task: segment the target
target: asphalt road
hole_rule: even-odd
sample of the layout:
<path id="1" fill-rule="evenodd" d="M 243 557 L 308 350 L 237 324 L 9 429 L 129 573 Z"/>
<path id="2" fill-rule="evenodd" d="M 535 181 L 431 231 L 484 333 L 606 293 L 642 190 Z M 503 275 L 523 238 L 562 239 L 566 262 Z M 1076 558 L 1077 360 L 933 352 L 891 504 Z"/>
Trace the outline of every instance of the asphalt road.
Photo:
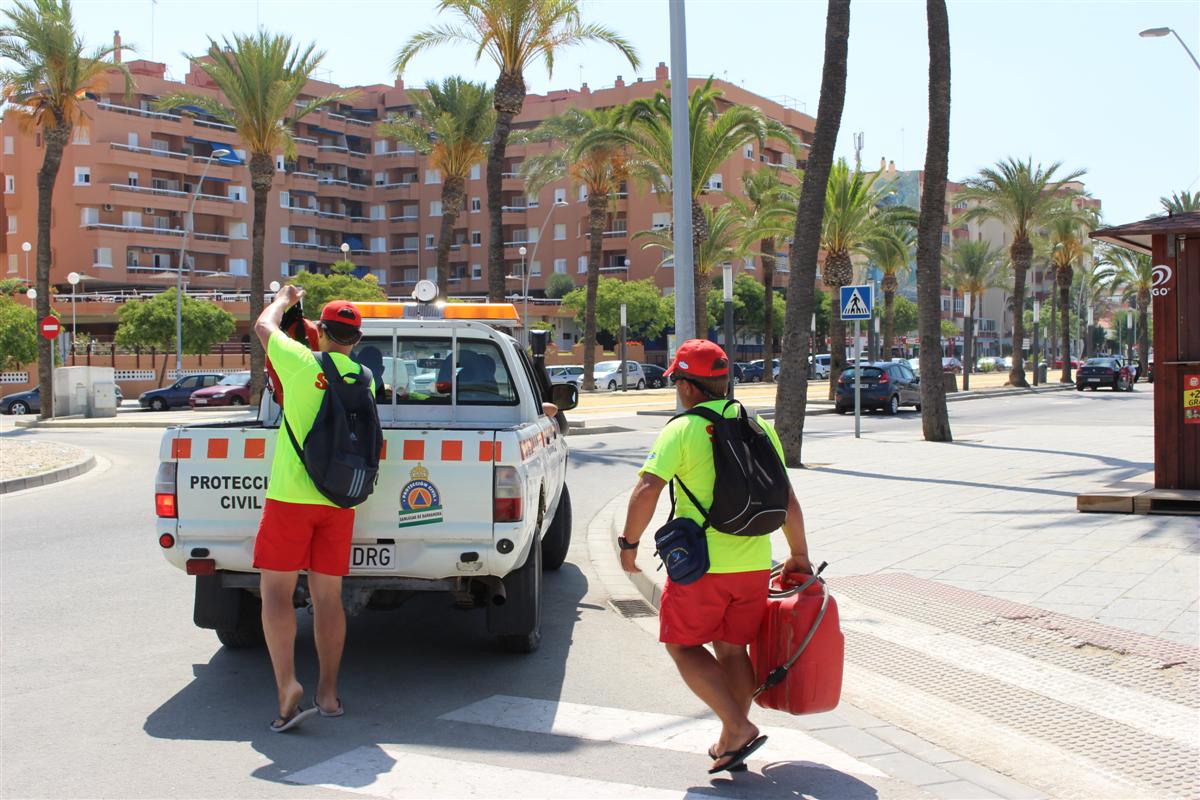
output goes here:
<path id="1" fill-rule="evenodd" d="M 164 562 L 155 542 L 151 493 L 159 430 L 16 431 L 5 434 L 66 442 L 94 450 L 102 461 L 95 471 L 65 483 L 5 496 L 0 503 L 0 589 L 2 658 L 0 696 L 2 797 L 349 797 L 391 770 L 402 780 L 444 780 L 449 794 L 486 796 L 500 773 L 519 787 L 528 775 L 508 768 L 568 781 L 564 788 L 529 787 L 527 796 L 605 793 L 634 797 L 634 786 L 679 797 L 688 789 L 715 796 L 794 797 L 797 790 L 818 797 L 924 796 L 899 780 L 807 765 L 805 752 L 760 774 L 709 782 L 702 750 L 619 743 L 592 733 L 568 736 L 469 721 L 461 709 L 500 695 L 524 699 L 528 719 L 538 717 L 536 701 L 577 704 L 540 712 L 563 721 L 576 714 L 586 721 L 605 709 L 673 715 L 660 725 L 684 725 L 706 711 L 681 683 L 659 645 L 644 628 L 614 613 L 590 567 L 583 536 L 588 522 L 603 504 L 630 485 L 661 418 L 631 418 L 626 422 L 643 430 L 574 439 L 570 480 L 575 509 L 575 537 L 567 565 L 547 578 L 542 649 L 531 657 L 500 654 L 484 630 L 482 614 L 454 611 L 446 597 L 420 597 L 396 612 L 368 612 L 351 620 L 341 688 L 347 713 L 343 719 L 316 719 L 292 736 L 269 733 L 275 691 L 265 650 L 231 651 L 221 648 L 212 632 L 192 627 L 192 581 Z M 1118 418 L 1122 405 L 1101 394 L 1069 394 L 952 404 L 953 420 L 970 425 L 1059 425 L 1071 404 L 1086 402 L 1091 425 Z M 311 689 L 316 677 L 309 618 L 302 612 L 298 649 L 301 679 Z M 808 420 L 813 436 L 842 436 L 853 430 L 853 418 L 825 415 Z M 869 415 L 863 429 L 883 427 L 920 433 L 919 415 L 908 411 L 895 418 Z M 298 774 L 336 775 L 339 789 L 292 785 Z M 761 723 L 801 729 L 795 718 L 763 713 Z M 341 773 L 331 761 L 354 753 Z M 460 781 L 478 772 L 479 787 Z"/>

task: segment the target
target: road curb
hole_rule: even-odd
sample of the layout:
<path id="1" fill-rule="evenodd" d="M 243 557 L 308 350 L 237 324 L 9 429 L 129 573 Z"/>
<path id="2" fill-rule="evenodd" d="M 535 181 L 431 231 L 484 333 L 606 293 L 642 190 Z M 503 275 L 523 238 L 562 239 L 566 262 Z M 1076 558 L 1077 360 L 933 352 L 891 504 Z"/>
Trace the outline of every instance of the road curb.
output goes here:
<path id="1" fill-rule="evenodd" d="M 96 466 L 96 456 L 92 453 L 88 452 L 85 457 L 75 462 L 59 468 L 32 475 L 0 481 L 0 494 L 5 494 L 57 483 L 84 474 Z"/>
<path id="2" fill-rule="evenodd" d="M 611 499 L 593 518 L 587 530 L 587 542 L 590 562 L 612 600 L 642 599 L 657 610 L 661 601 L 661 589 L 647 572 L 627 573 L 620 566 L 617 539 L 631 492 L 624 492 Z M 645 536 L 648 545 L 653 543 L 653 536 L 648 530 Z"/>

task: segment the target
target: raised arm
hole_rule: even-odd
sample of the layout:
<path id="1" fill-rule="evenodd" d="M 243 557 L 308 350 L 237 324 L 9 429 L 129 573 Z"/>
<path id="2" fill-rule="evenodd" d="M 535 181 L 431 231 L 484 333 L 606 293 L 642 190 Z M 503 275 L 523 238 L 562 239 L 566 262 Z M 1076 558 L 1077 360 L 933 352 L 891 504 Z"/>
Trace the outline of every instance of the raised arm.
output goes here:
<path id="1" fill-rule="evenodd" d="M 268 349 L 271 335 L 276 331 L 281 330 L 280 326 L 285 311 L 296 303 L 300 301 L 304 295 L 304 290 L 299 287 L 291 285 L 284 285 L 278 290 L 273 300 L 264 310 L 254 325 L 254 330 L 264 349 Z"/>

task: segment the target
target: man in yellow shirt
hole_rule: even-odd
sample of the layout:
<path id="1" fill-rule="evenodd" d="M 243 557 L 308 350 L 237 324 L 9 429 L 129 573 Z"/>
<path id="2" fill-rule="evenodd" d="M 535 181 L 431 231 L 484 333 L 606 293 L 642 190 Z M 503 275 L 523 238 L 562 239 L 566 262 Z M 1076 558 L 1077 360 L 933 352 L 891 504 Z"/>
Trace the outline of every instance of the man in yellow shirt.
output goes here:
<path id="1" fill-rule="evenodd" d="M 689 688 L 718 715 L 724 728 L 718 741 L 708 753 L 713 760 L 711 772 L 744 768 L 744 761 L 765 741 L 748 716 L 756 683 L 747 647 L 756 635 L 767 606 L 770 569 L 772 565 L 770 536 L 732 536 L 709 527 L 705 530 L 710 568 L 700 580 L 684 585 L 667 580 L 660 603 L 660 637 Z M 710 424 L 699 415 L 680 415 L 663 428 L 643 466 L 629 503 L 623 534 L 619 540 L 622 567 L 628 572 L 640 572 L 635 562 L 639 542 L 651 520 L 661 492 L 674 479 L 686 485 L 700 505 L 711 510 L 716 482 Z M 682 406 L 688 410 L 700 406 L 734 417 L 738 408 L 725 400 L 729 377 L 729 363 L 725 352 L 712 341 L 693 339 L 682 343 L 666 374 L 673 381 Z M 791 551 L 785 571 L 811 573 L 801 508 L 794 492 L 790 490 L 784 529 Z M 682 491 L 677 498 L 676 514 L 703 525 L 707 515 Z M 768 435 L 782 461 L 782 448 L 772 423 L 760 418 L 758 423 Z M 704 647 L 711 642 L 716 657 Z"/>
<path id="2" fill-rule="evenodd" d="M 271 723 L 272 732 L 287 731 L 313 715 L 340 716 L 343 710 L 336 686 L 347 626 L 341 598 L 342 577 L 348 574 L 355 509 L 337 507 L 318 490 L 282 426 L 276 442 L 264 510 L 255 544 L 253 566 L 260 571 L 263 628 L 277 683 L 280 716 Z M 284 417 L 298 443 L 305 442 L 329 385 L 316 354 L 305 345 L 290 338 L 279 327 L 285 311 L 302 299 L 304 291 L 290 284 L 281 288 L 257 321 L 254 329 L 266 351 L 285 395 Z M 294 650 L 296 619 L 293 598 L 300 570 L 305 570 L 314 612 L 314 636 L 321 672 L 312 708 L 301 707 L 304 689 L 295 677 Z M 362 368 L 349 356 L 361 336 L 361 314 L 350 302 L 339 300 L 325 304 L 318 325 L 320 351 L 329 353 L 340 376 L 357 376 Z"/>

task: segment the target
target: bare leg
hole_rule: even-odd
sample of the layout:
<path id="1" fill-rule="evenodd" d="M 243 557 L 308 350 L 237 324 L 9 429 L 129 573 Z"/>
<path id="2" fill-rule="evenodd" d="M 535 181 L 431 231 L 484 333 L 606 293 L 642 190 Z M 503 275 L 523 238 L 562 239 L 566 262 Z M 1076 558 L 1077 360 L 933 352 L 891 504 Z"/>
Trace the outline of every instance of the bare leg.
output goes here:
<path id="1" fill-rule="evenodd" d="M 722 732 L 716 747 L 716 754 L 738 749 L 757 736 L 758 730 L 750 721 L 739 697 L 734 694 L 724 669 L 715 657 L 702 646 L 692 647 L 674 644 L 666 644 L 667 649 L 688 686 L 704 703 L 710 707 L 722 722 Z"/>
<path id="2" fill-rule="evenodd" d="M 327 712 L 334 712 L 338 706 L 337 679 L 345 641 L 346 623 L 341 593 L 342 577 L 309 572 L 308 583 L 314 609 L 314 637 L 320 668 L 320 675 L 316 696 L 316 704 Z"/>
<path id="3" fill-rule="evenodd" d="M 739 704 L 744 714 L 748 715 L 752 704 L 753 693 L 757 686 L 753 666 L 745 646 L 718 641 L 713 643 L 717 660 L 724 672 L 729 689 Z"/>
<path id="4" fill-rule="evenodd" d="M 277 684 L 280 718 L 285 718 L 295 710 L 303 695 L 303 688 L 297 680 L 295 674 L 294 645 L 296 634 L 296 616 L 292 601 L 298 573 L 261 570 L 262 615 L 263 629 Z"/>

